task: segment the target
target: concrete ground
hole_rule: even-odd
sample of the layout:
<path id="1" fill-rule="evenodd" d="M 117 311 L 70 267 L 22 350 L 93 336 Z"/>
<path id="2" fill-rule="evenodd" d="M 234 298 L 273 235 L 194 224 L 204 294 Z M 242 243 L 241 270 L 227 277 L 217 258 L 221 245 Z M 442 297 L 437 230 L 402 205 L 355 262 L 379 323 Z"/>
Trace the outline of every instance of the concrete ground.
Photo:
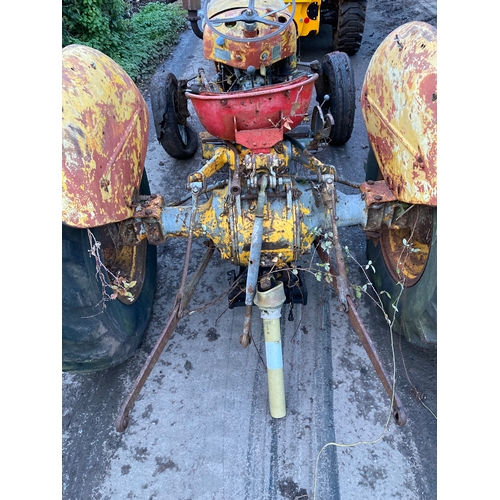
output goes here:
<path id="1" fill-rule="evenodd" d="M 120 366 L 91 375 L 63 374 L 63 500 L 119 500 L 123 499 L 208 500 L 388 499 L 427 500 L 436 498 L 436 352 L 417 349 L 394 337 L 394 350 L 397 372 L 397 388 L 408 416 L 407 426 L 399 427 L 389 418 L 390 402 L 333 291 L 309 275 L 305 278 L 309 293 L 308 306 L 295 305 L 291 322 L 287 305 L 281 318 L 287 413 L 284 419 L 272 419 L 269 414 L 266 372 L 259 354 L 264 356 L 264 343 L 257 309 L 253 316 L 254 343 L 244 350 L 239 342 L 243 324 L 243 308 L 228 309 L 225 299 L 182 320 L 158 362 L 132 410 L 129 428 L 123 433 L 116 432 L 113 424 L 123 401 L 166 322 L 179 283 L 186 240 L 170 240 L 158 250 L 158 284 L 153 313 L 145 341 L 135 356 Z M 368 60 L 385 35 L 404 22 L 416 19 L 436 24 L 436 2 L 418 2 L 403 10 L 394 10 L 389 2 L 369 2 L 364 40 L 360 52 L 352 58 L 358 95 Z M 151 127 L 146 166 L 152 190 L 172 200 L 183 196 L 186 176 L 200 166 L 200 156 L 185 162 L 171 159 L 157 142 Z M 321 158 L 335 164 L 343 178 L 361 182 L 368 144 L 361 115 L 358 109 L 353 137 L 344 147 L 326 150 Z M 164 64 L 179 77 L 194 74 L 201 64 L 211 72 L 211 65 L 202 60 L 201 42 L 189 31 L 182 35 L 179 45 Z M 227 275 L 234 267 L 215 254 L 190 305 L 193 310 L 214 299 L 228 286 Z M 359 310 L 389 372 L 393 370 L 391 339 L 380 312 L 368 302 L 359 301 Z M 329 49 L 329 34 L 327 28 L 319 37 L 301 40 L 301 53 L 303 60 L 320 59 Z M 365 235 L 356 227 L 341 231 L 341 240 L 360 262 L 364 262 Z M 200 242 L 195 243 L 192 271 L 203 250 Z M 313 255 L 306 255 L 302 265 L 309 266 Z M 351 278 L 359 272 L 353 268 Z"/>

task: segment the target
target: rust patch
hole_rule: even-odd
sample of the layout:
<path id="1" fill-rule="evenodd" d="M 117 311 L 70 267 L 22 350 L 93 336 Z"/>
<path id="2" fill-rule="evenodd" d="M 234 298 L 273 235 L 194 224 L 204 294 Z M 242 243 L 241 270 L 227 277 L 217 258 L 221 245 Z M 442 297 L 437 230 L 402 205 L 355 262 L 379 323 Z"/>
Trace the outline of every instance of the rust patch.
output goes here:
<path id="1" fill-rule="evenodd" d="M 139 218 L 153 218 L 157 220 L 161 220 L 162 211 L 164 204 L 164 200 L 162 196 L 154 194 L 156 195 L 144 196 L 139 197 L 139 203 L 135 210 L 134 217 Z"/>
<path id="2" fill-rule="evenodd" d="M 369 137 L 383 177 L 398 199 L 404 202 L 437 206 L 437 33 L 434 27 L 422 22 L 412 22 L 399 27 L 390 34 L 379 47 L 373 56 L 365 76 L 362 92 L 362 111 Z"/>
<path id="3" fill-rule="evenodd" d="M 385 202 L 396 201 L 396 198 L 391 190 L 385 181 L 368 181 L 362 183 L 360 187 L 360 191 L 365 195 L 365 202 L 367 206 L 371 206 L 373 204 Z"/>
<path id="4" fill-rule="evenodd" d="M 269 66 L 281 59 L 294 55 L 296 51 L 296 29 L 293 22 L 282 32 L 263 41 L 252 41 L 253 36 L 249 36 L 245 31 L 243 22 L 235 23 L 221 23 L 216 28 L 220 33 L 241 39 L 241 41 L 226 39 L 221 46 L 217 42 L 219 35 L 213 32 L 209 26 L 205 26 L 203 38 L 204 58 L 226 64 L 236 68 L 245 70 L 251 65 L 257 68 Z M 240 6 L 231 6 L 229 1 L 225 6 L 225 12 L 216 12 L 216 8 L 220 5 L 209 6 L 209 18 L 215 17 L 220 20 L 238 17 L 245 10 Z M 263 37 L 269 35 L 276 31 L 276 27 L 257 23 L 258 30 L 257 37 Z M 267 13 L 272 12 L 279 4 L 272 5 L 270 1 L 265 8 L 255 7 L 260 17 L 265 17 Z M 277 22 L 280 17 L 288 17 L 292 14 L 287 10 L 273 15 L 270 20 Z M 245 43 L 245 38 L 249 40 Z"/>
<path id="5" fill-rule="evenodd" d="M 62 50 L 62 221 L 69 225 L 79 227 L 93 227 L 123 220 L 133 216 L 133 201 L 141 182 L 146 154 L 149 121 L 146 103 L 137 87 L 121 67 L 104 54 L 89 47 L 71 44 Z"/>

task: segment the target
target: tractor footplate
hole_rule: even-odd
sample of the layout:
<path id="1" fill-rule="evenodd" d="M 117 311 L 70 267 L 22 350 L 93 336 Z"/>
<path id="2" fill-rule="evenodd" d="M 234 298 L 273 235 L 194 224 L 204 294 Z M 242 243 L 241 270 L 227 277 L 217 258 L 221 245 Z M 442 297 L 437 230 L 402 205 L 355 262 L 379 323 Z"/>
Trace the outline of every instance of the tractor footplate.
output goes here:
<path id="1" fill-rule="evenodd" d="M 282 270 L 274 271 L 272 274 L 277 281 L 283 282 L 286 299 L 285 304 L 290 303 L 307 305 L 308 293 L 302 270 L 297 270 L 297 274 L 294 274 L 291 269 L 286 268 Z M 229 309 L 245 306 L 245 286 L 247 269 L 241 266 L 238 276 L 234 270 L 228 272 L 228 278 L 231 288 L 228 294 Z M 269 272 L 269 268 L 259 268 L 259 278 Z"/>

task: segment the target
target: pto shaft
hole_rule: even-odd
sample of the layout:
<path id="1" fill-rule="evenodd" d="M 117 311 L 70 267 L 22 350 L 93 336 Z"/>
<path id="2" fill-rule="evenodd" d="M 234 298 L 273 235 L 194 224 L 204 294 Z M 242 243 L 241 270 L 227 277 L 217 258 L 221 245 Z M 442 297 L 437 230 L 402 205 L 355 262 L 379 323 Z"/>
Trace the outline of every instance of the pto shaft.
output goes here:
<path id="1" fill-rule="evenodd" d="M 282 349 L 280 327 L 281 308 L 286 299 L 282 281 L 271 289 L 264 291 L 257 290 L 254 301 L 259 308 L 263 324 L 266 352 L 266 358 L 268 381 L 270 413 L 273 418 L 283 418 L 286 414 Z"/>

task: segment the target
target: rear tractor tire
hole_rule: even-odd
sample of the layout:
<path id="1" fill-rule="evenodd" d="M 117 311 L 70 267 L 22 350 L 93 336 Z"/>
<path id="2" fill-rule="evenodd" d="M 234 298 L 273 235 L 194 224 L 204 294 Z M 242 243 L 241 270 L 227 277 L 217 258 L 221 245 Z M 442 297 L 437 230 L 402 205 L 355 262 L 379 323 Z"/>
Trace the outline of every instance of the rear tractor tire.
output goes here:
<path id="1" fill-rule="evenodd" d="M 89 230 L 62 225 L 62 370 L 66 372 L 90 372 L 106 369 L 121 363 L 133 355 L 142 341 L 151 315 L 156 285 L 156 247 L 148 244 L 145 239 L 138 246 L 123 246 L 118 241 L 116 224 L 109 224 Z M 104 291 L 109 296 L 113 295 L 112 280 L 106 269 L 127 279 L 129 283 L 136 281 L 135 285 L 129 289 L 133 299 L 123 296 L 104 301 Z M 98 250 L 100 259 L 106 268 L 101 268 L 101 274 L 97 273 L 95 257 L 89 253 L 91 246 L 95 246 L 94 239 L 101 244 Z M 147 179 L 144 175 L 141 187 L 141 194 L 149 194 Z"/>
<path id="2" fill-rule="evenodd" d="M 372 237 L 367 240 L 367 259 L 372 262 L 374 272 L 369 266 L 369 276 L 383 303 L 385 312 L 393 322 L 394 331 L 405 337 L 408 342 L 421 347 L 432 348 L 437 347 L 437 207 L 420 206 L 419 226 L 411 229 L 389 229 L 384 225 L 379 237 Z M 366 168 L 366 180 L 380 180 L 381 176 L 378 164 L 372 149 L 370 147 Z"/>
<path id="3" fill-rule="evenodd" d="M 198 137 L 196 133 L 187 122 L 187 117 L 189 114 L 187 111 L 187 102 L 181 102 L 185 97 L 180 95 L 178 82 L 175 76 L 171 73 L 159 71 L 153 77 L 150 86 L 151 103 L 155 128 L 158 140 L 167 153 L 174 158 L 179 159 L 187 159 L 191 157 L 196 153 L 198 146 Z"/>

